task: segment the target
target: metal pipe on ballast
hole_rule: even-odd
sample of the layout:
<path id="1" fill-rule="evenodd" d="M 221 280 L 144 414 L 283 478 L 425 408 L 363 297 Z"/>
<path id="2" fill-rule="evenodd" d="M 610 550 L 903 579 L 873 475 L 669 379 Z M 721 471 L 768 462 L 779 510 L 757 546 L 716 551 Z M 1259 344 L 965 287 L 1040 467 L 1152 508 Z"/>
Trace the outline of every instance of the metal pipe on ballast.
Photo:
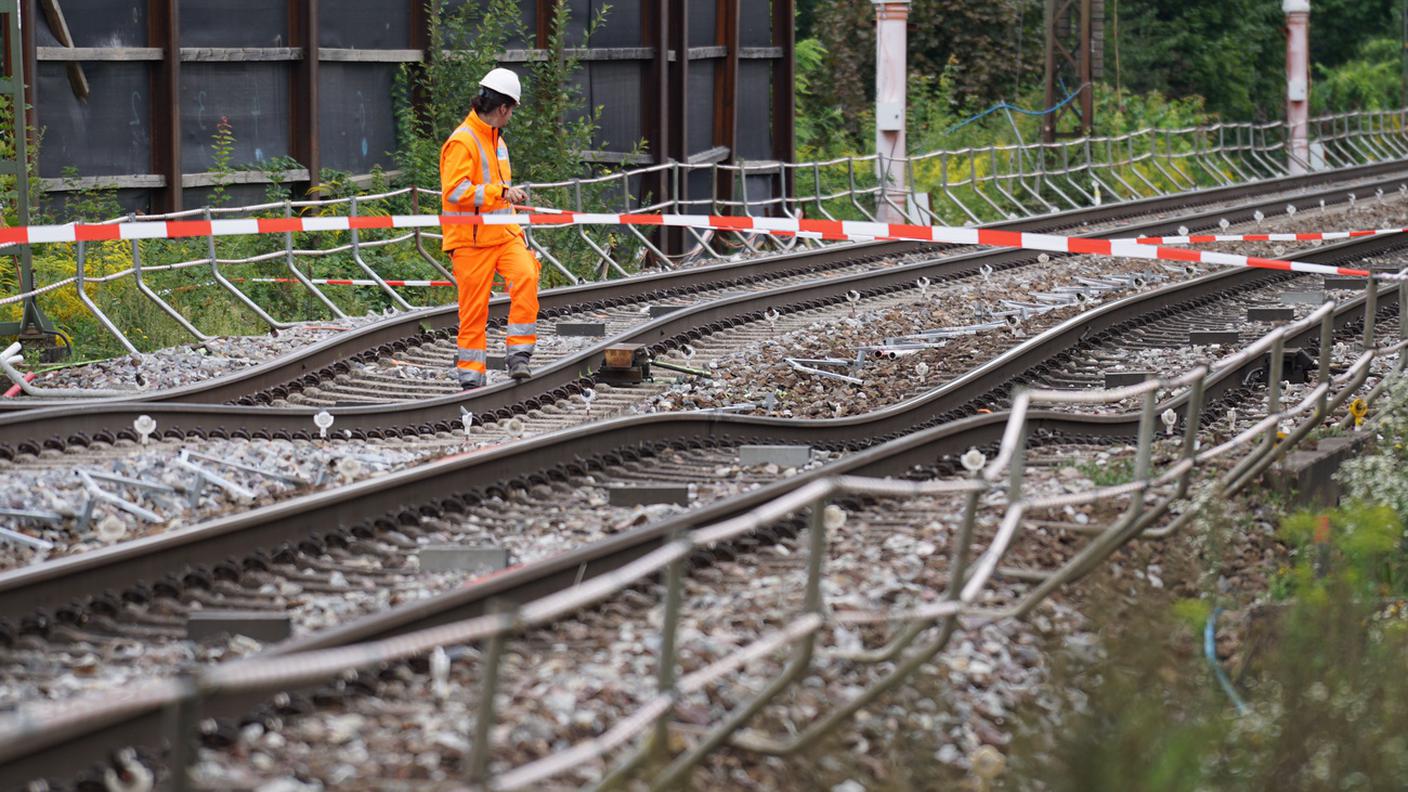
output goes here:
<path id="1" fill-rule="evenodd" d="M 1287 131 L 1289 138 L 1289 174 L 1294 175 L 1304 174 L 1310 166 L 1309 128 L 1309 87 L 1310 71 L 1309 30 L 1310 0 L 1283 0 L 1282 9 L 1286 16 Z"/>

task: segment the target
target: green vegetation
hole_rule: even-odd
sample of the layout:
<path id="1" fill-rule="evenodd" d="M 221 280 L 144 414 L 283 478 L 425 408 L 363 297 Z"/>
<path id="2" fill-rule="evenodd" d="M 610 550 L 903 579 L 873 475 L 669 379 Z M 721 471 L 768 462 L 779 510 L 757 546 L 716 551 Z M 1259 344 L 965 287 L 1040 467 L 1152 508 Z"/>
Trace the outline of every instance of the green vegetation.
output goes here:
<path id="1" fill-rule="evenodd" d="M 1115 486 L 1127 483 L 1134 480 L 1134 461 L 1128 457 L 1109 461 L 1103 464 L 1093 461 L 1084 461 L 1077 464 L 1076 469 L 1096 486 L 1101 487 Z"/>
<path id="2" fill-rule="evenodd" d="M 1301 511 L 1282 518 L 1276 535 L 1286 560 L 1270 576 L 1267 589 L 1253 602 L 1232 602 L 1210 581 L 1205 595 L 1146 608 L 1104 626 L 1107 655 L 1097 663 L 1066 660 L 1051 684 L 1058 691 L 1069 685 L 1059 727 L 1046 734 L 1031 734 L 1016 748 L 1006 788 L 1064 790 L 1156 790 L 1160 792 L 1249 789 L 1364 790 L 1400 788 L 1408 773 L 1408 601 L 1408 535 L 1404 438 L 1408 425 L 1408 386 L 1398 382 L 1375 433 L 1383 438 L 1372 451 L 1347 464 L 1339 475 L 1349 497 L 1342 507 L 1326 511 Z M 1218 624 L 1222 661 L 1247 709 L 1241 714 L 1213 678 L 1203 655 L 1203 635 L 1216 602 L 1240 612 Z M 1249 527 L 1217 515 L 1209 520 L 1213 532 L 1249 531 Z"/>

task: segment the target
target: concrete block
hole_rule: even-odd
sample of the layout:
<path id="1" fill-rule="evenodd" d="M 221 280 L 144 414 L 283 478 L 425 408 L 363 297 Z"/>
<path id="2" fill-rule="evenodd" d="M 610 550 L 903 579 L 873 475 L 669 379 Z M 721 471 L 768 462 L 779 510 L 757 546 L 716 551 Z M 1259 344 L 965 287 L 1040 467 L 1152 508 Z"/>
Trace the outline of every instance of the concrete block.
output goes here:
<path id="1" fill-rule="evenodd" d="M 782 468 L 795 468 L 804 466 L 810 462 L 813 448 L 803 445 L 744 445 L 739 448 L 739 460 L 741 466 L 753 466 L 775 464 Z"/>
<path id="2" fill-rule="evenodd" d="M 1290 291 L 1282 294 L 1281 301 L 1288 304 L 1304 304 L 1318 306 L 1324 303 L 1326 298 L 1324 291 Z"/>
<path id="3" fill-rule="evenodd" d="M 1104 388 L 1117 388 L 1140 384 L 1146 380 L 1156 378 L 1155 372 L 1147 371 L 1107 371 L 1104 375 Z"/>
<path id="4" fill-rule="evenodd" d="M 1314 449 L 1296 451 L 1289 454 L 1269 475 L 1273 486 L 1292 496 L 1296 504 L 1329 507 L 1337 503 L 1342 493 L 1339 484 L 1332 478 L 1343 462 L 1352 457 L 1371 434 L 1366 432 L 1347 436 L 1327 438 L 1319 441 Z"/>
<path id="5" fill-rule="evenodd" d="M 1288 307 L 1253 307 L 1248 309 L 1247 314 L 1248 321 L 1290 321 L 1295 319 L 1295 309 Z"/>
<path id="6" fill-rule="evenodd" d="M 446 572 L 457 571 L 475 574 L 484 574 L 505 568 L 511 563 L 508 549 L 489 546 L 446 545 L 429 545 L 419 550 L 417 554 L 420 570 L 426 572 Z"/>
<path id="7" fill-rule="evenodd" d="M 1326 290 L 1365 290 L 1367 286 L 1367 279 L 1359 277 L 1346 277 L 1326 276 L 1322 279 Z"/>
<path id="8" fill-rule="evenodd" d="M 604 337 L 606 333 L 606 322 L 559 322 L 556 326 L 556 335 L 567 337 Z"/>
<path id="9" fill-rule="evenodd" d="M 198 641 L 218 636 L 241 635 L 265 643 L 275 643 L 289 638 L 292 632 L 291 619 L 287 614 L 279 612 L 251 611 L 192 611 L 188 617 L 187 626 L 187 639 Z"/>
<path id="10" fill-rule="evenodd" d="M 659 318 L 678 311 L 686 307 L 682 305 L 651 305 L 648 310 L 651 319 Z"/>
<path id="11" fill-rule="evenodd" d="M 686 505 L 690 502 L 689 486 L 680 484 L 635 484 L 631 485 L 612 485 L 608 487 L 609 505 L 614 506 L 627 507 L 641 505 L 672 504 Z"/>
<path id="12" fill-rule="evenodd" d="M 1226 330 L 1222 331 L 1189 331 L 1189 344 L 1195 346 L 1217 344 L 1225 346 L 1236 345 L 1239 341 L 1239 332 L 1234 330 Z"/>

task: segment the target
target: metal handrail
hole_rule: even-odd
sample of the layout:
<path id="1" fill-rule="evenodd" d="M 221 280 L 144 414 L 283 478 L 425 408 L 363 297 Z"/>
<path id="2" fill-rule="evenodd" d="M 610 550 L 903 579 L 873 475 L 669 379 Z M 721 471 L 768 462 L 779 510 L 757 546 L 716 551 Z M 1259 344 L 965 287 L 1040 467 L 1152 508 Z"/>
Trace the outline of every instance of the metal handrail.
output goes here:
<path id="1" fill-rule="evenodd" d="M 971 225 L 1038 214 L 1283 175 L 1295 159 L 1285 143 L 1284 123 L 1224 123 L 1168 129 L 1147 128 L 1119 134 L 1053 142 L 1009 143 L 927 152 L 888 160 L 875 153 L 808 162 L 663 163 L 582 178 L 524 185 L 531 193 L 562 197 L 561 204 L 583 211 L 642 213 L 707 207 L 710 213 L 799 215 L 872 221 L 885 209 L 927 224 Z M 132 243 L 133 266 L 83 281 L 89 284 L 132 278 L 137 291 L 203 343 L 207 338 L 141 281 L 144 274 L 201 266 L 214 268 L 214 279 L 197 281 L 193 286 L 217 285 L 275 329 L 291 323 L 274 319 L 269 309 L 231 286 L 219 269 L 283 258 L 301 287 L 313 290 L 318 310 L 340 319 L 347 314 L 297 266 L 300 260 L 347 257 L 343 267 L 362 271 L 372 282 L 377 290 L 395 311 L 418 307 L 390 285 L 362 255 L 369 249 L 412 244 L 414 258 L 445 279 L 453 278 L 449 270 L 423 243 L 442 235 L 419 229 L 385 238 L 363 239 L 363 232 L 351 231 L 349 244 L 330 238 L 328 248 L 298 248 L 289 233 L 281 251 L 246 256 L 143 265 L 141 245 Z M 679 253 L 666 251 L 658 239 L 633 225 L 620 226 L 628 248 L 603 245 L 584 228 L 536 228 L 527 233 L 528 242 L 558 276 L 570 283 L 631 275 L 645 268 L 671 269 L 702 259 L 837 243 L 813 239 L 786 239 L 729 231 L 682 230 L 691 246 Z M 1341 167 L 1408 155 L 1407 110 L 1331 114 L 1311 119 L 1314 142 L 1325 165 Z M 439 190 L 409 186 L 371 194 L 205 208 L 145 216 L 125 215 L 102 223 L 294 213 L 344 207 L 351 213 L 370 204 L 420 206 L 422 196 L 439 198 Z M 27 293 L 0 298 L 0 306 L 75 286 L 77 277 L 65 277 Z M 642 202 L 631 187 L 662 174 L 669 193 Z M 903 168 L 907 186 L 903 196 L 888 189 L 878 173 L 883 167 Z M 690 195 L 687 176 L 704 169 L 713 186 L 708 196 Z M 98 311 L 92 315 L 128 349 L 132 343 Z M 733 196 L 719 195 L 720 184 L 733 183 Z M 759 195 L 760 176 L 767 176 L 767 187 Z"/>

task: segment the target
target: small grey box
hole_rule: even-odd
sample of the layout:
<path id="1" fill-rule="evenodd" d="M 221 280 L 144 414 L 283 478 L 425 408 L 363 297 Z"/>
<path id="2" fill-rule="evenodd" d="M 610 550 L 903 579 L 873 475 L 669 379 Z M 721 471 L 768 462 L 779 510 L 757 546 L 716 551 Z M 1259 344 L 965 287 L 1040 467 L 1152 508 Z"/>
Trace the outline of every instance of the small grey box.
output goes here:
<path id="1" fill-rule="evenodd" d="M 559 322 L 556 326 L 556 335 L 566 337 L 604 337 L 606 333 L 606 322 Z"/>
<path id="2" fill-rule="evenodd" d="M 772 464 L 785 468 L 803 467 L 811 461 L 812 447 L 803 445 L 744 445 L 739 448 L 739 464 L 745 467 Z"/>
<path id="3" fill-rule="evenodd" d="M 1189 336 L 1189 344 L 1195 346 L 1216 344 L 1221 345 L 1236 345 L 1239 341 L 1239 332 L 1234 330 L 1224 330 L 1222 331 L 1190 331 Z"/>
<path id="4" fill-rule="evenodd" d="M 651 319 L 659 318 L 678 311 L 687 306 L 681 305 L 651 305 L 648 310 Z"/>
<path id="5" fill-rule="evenodd" d="M 1252 307 L 1247 310 L 1247 320 L 1252 321 L 1289 321 L 1295 319 L 1295 309 L 1288 307 Z"/>
<path id="6" fill-rule="evenodd" d="M 292 632 L 291 619 L 286 613 L 258 611 L 194 611 L 189 614 L 187 624 L 187 639 L 198 641 L 222 635 L 241 635 L 265 643 L 275 643 L 289 638 Z"/>
<path id="7" fill-rule="evenodd" d="M 1152 371 L 1107 371 L 1104 375 L 1104 388 L 1117 388 L 1137 385 L 1147 380 L 1157 378 Z"/>
<path id="8" fill-rule="evenodd" d="M 1364 290 L 1367 286 L 1367 279 L 1360 277 L 1346 277 L 1324 276 L 1323 283 L 1326 290 Z"/>
<path id="9" fill-rule="evenodd" d="M 417 554 L 421 571 L 440 572 L 459 571 L 482 574 L 506 568 L 510 562 L 508 549 L 489 546 L 471 546 L 447 544 L 445 545 L 429 545 L 419 550 Z"/>
<path id="10" fill-rule="evenodd" d="M 1326 298 L 1324 291 L 1291 291 L 1284 293 L 1281 297 L 1281 301 L 1288 304 L 1305 304 L 1318 306 L 1324 303 Z"/>
<path id="11" fill-rule="evenodd" d="M 668 484 L 638 484 L 636 485 L 613 485 L 608 488 L 609 498 L 609 505 L 624 507 L 643 505 L 670 504 L 686 505 L 690 502 L 688 485 Z"/>

